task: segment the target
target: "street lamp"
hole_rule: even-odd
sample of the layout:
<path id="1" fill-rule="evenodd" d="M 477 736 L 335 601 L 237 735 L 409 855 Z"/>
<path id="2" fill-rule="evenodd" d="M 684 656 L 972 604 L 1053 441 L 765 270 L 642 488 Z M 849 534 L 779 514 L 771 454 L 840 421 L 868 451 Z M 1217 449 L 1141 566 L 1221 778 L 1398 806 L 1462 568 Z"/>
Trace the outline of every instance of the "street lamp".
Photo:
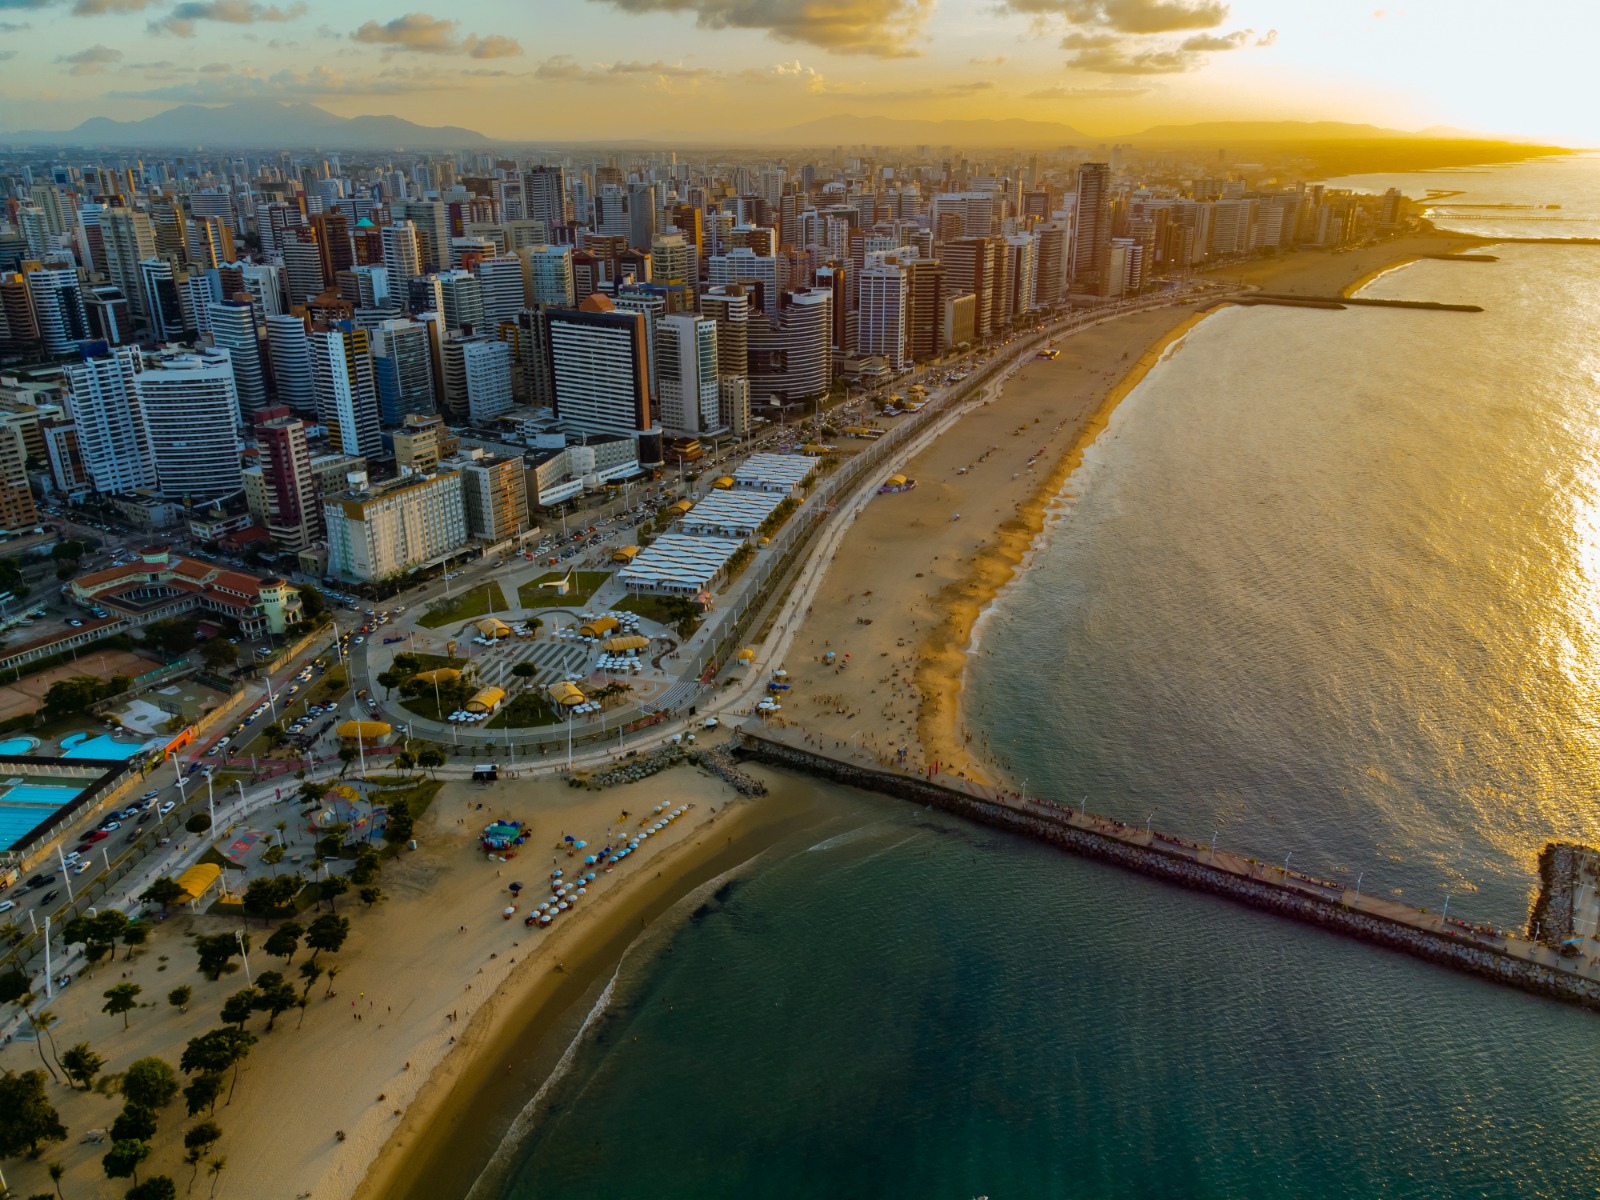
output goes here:
<path id="1" fill-rule="evenodd" d="M 240 950 L 247 979 L 247 984 L 253 984 L 248 958 L 248 951 L 245 944 L 245 937 L 243 929 L 235 929 L 236 941 Z"/>

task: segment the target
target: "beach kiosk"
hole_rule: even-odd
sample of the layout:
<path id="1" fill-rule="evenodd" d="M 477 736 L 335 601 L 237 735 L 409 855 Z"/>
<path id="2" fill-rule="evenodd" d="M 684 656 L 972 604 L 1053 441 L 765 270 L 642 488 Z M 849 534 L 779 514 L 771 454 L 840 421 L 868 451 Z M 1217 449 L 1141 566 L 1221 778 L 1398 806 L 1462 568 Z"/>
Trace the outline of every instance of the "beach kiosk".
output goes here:
<path id="1" fill-rule="evenodd" d="M 221 879 L 221 867 L 213 863 L 199 863 L 185 870 L 176 881 L 183 893 L 175 899 L 188 903 L 193 910 L 199 903 L 213 888 L 218 886 Z"/>
<path id="2" fill-rule="evenodd" d="M 485 617 L 476 623 L 476 627 L 480 636 L 490 640 L 499 640 L 511 636 L 512 631 L 509 625 L 493 617 Z"/>

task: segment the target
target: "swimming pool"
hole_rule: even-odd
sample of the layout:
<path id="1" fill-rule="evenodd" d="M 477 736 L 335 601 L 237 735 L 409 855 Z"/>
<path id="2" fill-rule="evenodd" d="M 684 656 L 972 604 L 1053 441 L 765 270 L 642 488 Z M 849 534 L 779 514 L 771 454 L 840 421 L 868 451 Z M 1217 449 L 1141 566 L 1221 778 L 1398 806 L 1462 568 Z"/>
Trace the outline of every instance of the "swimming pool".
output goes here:
<path id="1" fill-rule="evenodd" d="M 77 788 L 19 784 L 6 789 L 0 796 L 0 850 L 9 850 L 17 845 L 31 832 L 62 808 L 72 803 L 81 792 Z"/>
<path id="2" fill-rule="evenodd" d="M 8 739 L 0 743 L 0 756 L 19 756 L 27 754 L 38 747 L 39 743 L 38 739 L 30 737 Z"/>
<path id="3" fill-rule="evenodd" d="M 71 759 L 125 760 L 137 756 L 143 749 L 145 742 L 120 742 L 105 733 L 92 738 L 86 733 L 75 733 L 62 739 L 60 744 L 62 749 L 61 757 Z"/>

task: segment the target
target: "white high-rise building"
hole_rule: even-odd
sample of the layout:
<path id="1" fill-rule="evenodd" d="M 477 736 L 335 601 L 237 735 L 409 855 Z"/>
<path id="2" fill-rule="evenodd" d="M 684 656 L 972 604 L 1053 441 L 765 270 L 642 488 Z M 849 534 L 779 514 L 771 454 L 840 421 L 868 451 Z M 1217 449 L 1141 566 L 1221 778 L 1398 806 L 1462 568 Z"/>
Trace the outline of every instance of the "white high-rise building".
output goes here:
<path id="1" fill-rule="evenodd" d="M 778 260 L 776 256 L 760 255 L 751 247 L 737 246 L 729 249 L 726 254 L 712 255 L 708 264 L 708 281 L 711 286 L 743 285 L 748 292 L 755 291 L 755 305 L 765 311 L 771 311 L 777 301 L 780 285 Z M 758 289 L 752 289 L 752 284 L 760 285 Z"/>
<path id="2" fill-rule="evenodd" d="M 522 262 L 525 301 L 528 305 L 571 306 L 575 299 L 571 246 L 540 245 L 519 250 L 518 255 Z"/>
<path id="3" fill-rule="evenodd" d="M 102 211 L 99 222 L 108 275 L 134 308 L 135 318 L 142 321 L 148 318 L 139 264 L 157 255 L 155 232 L 149 214 L 121 206 L 110 206 Z"/>
<path id="4" fill-rule="evenodd" d="M 542 166 L 528 169 L 523 174 L 527 218 L 544 222 L 546 230 L 553 231 L 570 220 L 571 211 L 567 195 L 567 186 L 564 169 L 558 166 Z"/>
<path id="5" fill-rule="evenodd" d="M 212 301 L 207 307 L 209 329 L 213 346 L 227 352 L 234 376 L 235 389 L 243 418 L 247 421 L 267 405 L 265 373 L 260 342 L 260 330 L 256 322 L 253 305 L 245 300 Z"/>
<path id="6" fill-rule="evenodd" d="M 432 356 L 430 327 L 425 322 L 405 318 L 386 320 L 369 329 L 382 422 L 387 425 L 400 425 L 408 414 L 433 414 L 436 410 L 435 383 Z"/>
<path id="7" fill-rule="evenodd" d="M 212 349 L 199 354 L 182 353 L 159 356 L 135 376 L 134 382 L 161 490 L 170 499 L 212 500 L 236 494 L 242 487 L 239 435 L 240 414 L 232 367 L 226 351 Z"/>
<path id="8" fill-rule="evenodd" d="M 481 258 L 473 269 L 480 286 L 482 314 L 481 321 L 485 331 L 493 331 L 503 323 L 513 323 L 524 302 L 523 263 L 518 256 L 508 255 Z"/>
<path id="9" fill-rule="evenodd" d="M 327 431 L 332 449 L 343 454 L 375 458 L 382 456 L 380 410 L 367 331 L 354 328 L 346 321 L 314 328 L 309 335 L 312 375 L 318 418 Z"/>
<path id="10" fill-rule="evenodd" d="M 469 272 L 460 270 L 439 272 L 437 276 L 442 314 L 446 328 L 459 329 L 469 326 L 475 331 L 482 327 L 484 320 L 484 310 L 482 290 L 478 278 Z"/>
<path id="11" fill-rule="evenodd" d="M 278 401 L 300 413 L 309 414 L 317 411 L 316 393 L 313 378 L 309 333 L 305 319 L 291 314 L 278 314 L 266 318 L 267 339 L 275 393 Z"/>
<path id="12" fill-rule="evenodd" d="M 57 356 L 71 353 L 78 343 L 89 338 L 90 332 L 82 286 L 76 269 L 64 266 L 41 266 L 28 269 L 25 276 L 39 331 L 46 353 Z"/>
<path id="13" fill-rule="evenodd" d="M 467 545 L 468 533 L 461 472 L 442 468 L 433 472 L 406 474 L 395 480 L 369 485 L 364 471 L 353 473 L 350 490 L 323 496 L 323 516 L 327 534 L 329 575 L 358 582 L 395 578 L 415 566 L 436 562 Z"/>
<path id="14" fill-rule="evenodd" d="M 68 408 L 76 429 L 79 451 L 87 476 L 97 492 L 116 495 L 157 485 L 156 470 L 135 388 L 135 378 L 141 367 L 139 352 L 135 347 L 119 347 L 104 355 L 72 363 L 65 368 Z"/>
<path id="15" fill-rule="evenodd" d="M 422 261 L 416 225 L 408 220 L 402 220 L 382 227 L 383 266 L 387 272 L 391 286 L 399 296 L 404 297 L 410 280 L 422 274 Z"/>
<path id="16" fill-rule="evenodd" d="M 443 345 L 443 367 L 446 408 L 456 420 L 464 419 L 474 425 L 485 426 L 514 405 L 511 345 L 486 335 L 476 335 L 470 338 L 448 338 Z"/>
<path id="17" fill-rule="evenodd" d="M 611 302 L 599 294 L 587 297 L 578 309 L 547 309 L 545 313 L 555 415 L 576 429 L 597 433 L 635 434 L 652 428 L 645 318 L 640 312 L 619 312 Z"/>
<path id="18" fill-rule="evenodd" d="M 659 416 L 663 429 L 670 434 L 693 437 L 712 435 L 723 431 L 719 401 L 717 327 L 715 319 L 690 313 L 677 313 L 659 319 L 655 332 L 655 364 L 659 401 Z"/>
<path id="19" fill-rule="evenodd" d="M 909 277 L 903 264 L 891 255 L 878 262 L 872 262 L 860 273 L 857 345 L 860 355 L 881 356 L 891 370 L 902 370 L 908 365 L 907 336 L 908 331 Z"/>

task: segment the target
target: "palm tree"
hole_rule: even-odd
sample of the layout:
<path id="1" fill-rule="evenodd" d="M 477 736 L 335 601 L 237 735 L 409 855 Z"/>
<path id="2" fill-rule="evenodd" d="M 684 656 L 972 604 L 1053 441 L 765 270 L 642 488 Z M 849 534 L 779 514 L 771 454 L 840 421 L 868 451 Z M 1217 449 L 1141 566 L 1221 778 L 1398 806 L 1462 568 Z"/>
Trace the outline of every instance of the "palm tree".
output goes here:
<path id="1" fill-rule="evenodd" d="M 328 986 L 325 994 L 325 998 L 331 997 L 334 980 L 340 971 L 338 965 L 329 965 L 327 969 Z"/>
<path id="2" fill-rule="evenodd" d="M 214 1199 L 220 1181 L 220 1177 L 227 1164 L 226 1156 L 219 1156 L 210 1160 L 208 1164 L 208 1176 L 212 1181 L 211 1185 L 210 1196 Z"/>
<path id="3" fill-rule="evenodd" d="M 54 1185 L 59 1200 L 64 1200 L 61 1187 L 61 1183 L 64 1173 L 64 1165 L 59 1162 L 50 1162 L 47 1168 L 49 1177 Z"/>
<path id="4" fill-rule="evenodd" d="M 39 1056 L 53 1078 L 59 1083 L 60 1078 L 55 1069 L 45 1058 L 43 1044 L 38 1035 L 42 1033 L 50 1041 L 51 1053 L 59 1066 L 59 1058 L 50 1028 L 55 1020 L 54 1014 L 41 1008 L 37 1013 L 26 1014 L 28 1021 L 35 1033 L 35 1041 Z"/>

